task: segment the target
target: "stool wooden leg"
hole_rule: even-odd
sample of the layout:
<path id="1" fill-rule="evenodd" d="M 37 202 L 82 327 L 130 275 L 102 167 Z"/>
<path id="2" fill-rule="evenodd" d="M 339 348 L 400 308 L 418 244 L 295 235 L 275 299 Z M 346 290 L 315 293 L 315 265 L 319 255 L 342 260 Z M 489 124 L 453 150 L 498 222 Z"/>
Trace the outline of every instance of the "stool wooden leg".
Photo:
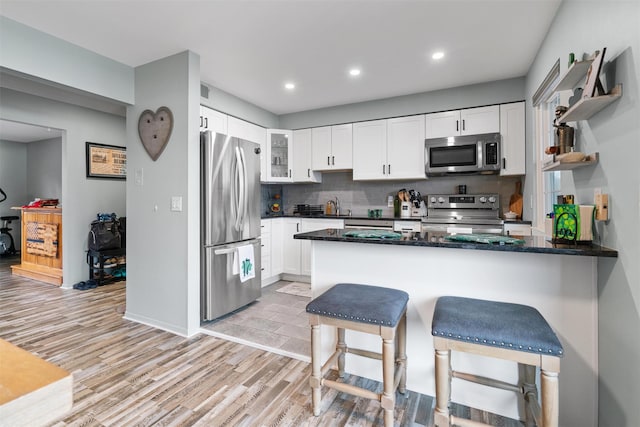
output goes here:
<path id="1" fill-rule="evenodd" d="M 340 353 L 338 357 L 338 367 L 339 377 L 343 378 L 345 373 L 345 359 L 346 349 L 345 332 L 345 328 L 337 328 L 338 341 L 337 344 L 337 349 Z"/>
<path id="2" fill-rule="evenodd" d="M 393 427 L 394 412 L 395 406 L 394 373 L 394 369 L 395 363 L 394 359 L 395 354 L 394 341 L 393 339 L 383 339 L 382 353 L 383 375 L 383 394 L 381 397 L 381 405 L 384 410 L 384 423 L 385 427 Z"/>
<path id="3" fill-rule="evenodd" d="M 558 372 L 546 371 L 541 369 L 541 397 L 542 427 L 558 427 L 559 405 L 559 393 Z"/>
<path id="4" fill-rule="evenodd" d="M 532 412 L 532 400 L 538 401 L 536 382 L 536 367 L 531 365 L 519 364 L 522 368 L 524 373 L 523 380 L 524 407 L 525 411 L 525 427 L 535 427 L 535 419 Z"/>
<path id="5" fill-rule="evenodd" d="M 406 312 L 400 320 L 398 327 L 397 334 L 398 360 L 403 366 L 401 373 L 401 377 L 398 388 L 399 392 L 403 394 L 406 392 L 406 376 L 407 368 L 406 345 Z"/>
<path id="6" fill-rule="evenodd" d="M 450 350 L 440 350 L 436 349 L 435 354 L 435 368 L 436 390 L 436 401 L 434 419 L 435 426 L 440 427 L 447 427 L 450 425 L 449 420 L 449 405 L 451 388 L 450 365 L 450 358 L 451 354 Z"/>
<path id="7" fill-rule="evenodd" d="M 310 385 L 312 389 L 312 403 L 314 416 L 318 416 L 320 414 L 321 392 L 321 354 L 320 331 L 320 325 L 316 324 L 311 325 L 311 345 L 312 373 L 310 379 Z"/>

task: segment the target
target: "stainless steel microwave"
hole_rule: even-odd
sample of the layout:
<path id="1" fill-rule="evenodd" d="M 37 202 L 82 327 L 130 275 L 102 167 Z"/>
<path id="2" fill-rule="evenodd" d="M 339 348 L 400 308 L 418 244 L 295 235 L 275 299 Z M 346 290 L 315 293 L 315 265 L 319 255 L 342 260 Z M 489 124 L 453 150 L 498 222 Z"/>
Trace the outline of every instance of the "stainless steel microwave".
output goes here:
<path id="1" fill-rule="evenodd" d="M 501 144 L 501 133 L 489 133 L 486 134 L 457 136 L 431 139 L 425 139 L 425 171 L 428 176 L 434 176 L 452 174 L 496 174 L 500 172 Z"/>

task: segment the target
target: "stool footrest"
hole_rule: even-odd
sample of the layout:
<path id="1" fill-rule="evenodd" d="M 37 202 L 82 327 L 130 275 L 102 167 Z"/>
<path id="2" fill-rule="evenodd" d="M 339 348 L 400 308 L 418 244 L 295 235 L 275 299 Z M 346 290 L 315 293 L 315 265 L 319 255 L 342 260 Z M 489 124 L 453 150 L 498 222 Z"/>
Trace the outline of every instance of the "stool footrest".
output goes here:
<path id="1" fill-rule="evenodd" d="M 373 400 L 380 401 L 380 395 L 379 394 L 356 386 L 327 379 L 322 379 L 322 385 L 329 387 L 338 391 L 343 392 L 365 398 Z"/>
<path id="2" fill-rule="evenodd" d="M 518 393 L 522 393 L 523 391 L 522 387 L 509 383 L 492 378 L 451 370 L 452 377 L 479 384 L 492 387 L 494 388 L 498 388 Z"/>
<path id="3" fill-rule="evenodd" d="M 525 400 L 529 404 L 525 405 L 525 410 L 528 410 L 535 421 L 535 425 L 539 426 L 542 425 L 541 408 L 536 396 L 532 393 L 525 394 Z M 530 398 L 531 395 L 534 398 Z"/>
<path id="4" fill-rule="evenodd" d="M 347 353 L 349 353 L 360 356 L 378 360 L 382 360 L 382 354 L 377 352 L 355 348 L 349 348 L 349 346 L 346 350 Z"/>
<path id="5" fill-rule="evenodd" d="M 335 363 L 342 352 L 340 350 L 336 350 L 329 358 L 321 368 L 321 375 L 324 376 L 331 368 Z"/>

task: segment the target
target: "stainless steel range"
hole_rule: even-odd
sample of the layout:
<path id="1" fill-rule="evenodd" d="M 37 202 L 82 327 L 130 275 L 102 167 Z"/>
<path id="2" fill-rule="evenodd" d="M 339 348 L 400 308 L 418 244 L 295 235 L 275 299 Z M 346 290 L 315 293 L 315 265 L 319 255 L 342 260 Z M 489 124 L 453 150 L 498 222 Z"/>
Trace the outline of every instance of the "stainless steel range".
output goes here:
<path id="1" fill-rule="evenodd" d="M 459 194 L 452 195 L 448 194 L 436 194 L 426 196 L 427 206 L 427 217 L 422 220 L 422 231 L 427 233 L 435 240 L 447 234 L 455 233 L 459 234 L 482 233 L 502 234 L 504 221 L 499 218 L 500 199 L 498 194 L 479 194 L 475 195 Z"/>

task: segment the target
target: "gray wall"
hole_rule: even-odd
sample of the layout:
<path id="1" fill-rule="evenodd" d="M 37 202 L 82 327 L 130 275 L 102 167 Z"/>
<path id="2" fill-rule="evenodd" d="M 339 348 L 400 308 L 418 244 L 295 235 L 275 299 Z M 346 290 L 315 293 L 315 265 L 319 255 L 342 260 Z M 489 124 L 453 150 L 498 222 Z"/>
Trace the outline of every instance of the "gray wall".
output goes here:
<path id="1" fill-rule="evenodd" d="M 65 130 L 61 146 L 62 194 L 61 198 L 63 205 L 63 261 L 64 281 L 63 286 L 68 287 L 81 280 L 86 280 L 88 275 L 84 253 L 87 247 L 87 236 L 90 222 L 94 219 L 97 212 L 114 212 L 120 216 L 125 216 L 125 181 L 87 179 L 85 168 L 85 142 L 90 141 L 125 147 L 125 122 L 124 118 L 5 89 L 0 87 L 0 118 L 25 123 Z"/>
<path id="2" fill-rule="evenodd" d="M 15 72 L 70 87 L 125 103 L 133 103 L 133 69 L 130 67 L 42 32 L 33 29 L 10 19 L 0 16 L 0 65 Z"/>
<path id="3" fill-rule="evenodd" d="M 284 115 L 280 116 L 279 128 L 288 129 L 296 129 L 362 121 L 416 114 L 435 112 L 487 105 L 520 101 L 524 99 L 524 77 L 466 86 L 366 102 L 345 105 Z"/>
<path id="4" fill-rule="evenodd" d="M 29 201 L 38 198 L 53 198 L 62 201 L 62 170 L 61 166 L 62 158 L 62 138 L 47 139 L 49 140 L 36 141 L 26 144 L 27 148 L 27 189 Z"/>
<path id="5" fill-rule="evenodd" d="M 199 326 L 199 137 L 198 131 L 200 58 L 192 52 L 184 52 L 135 68 L 136 104 L 127 109 L 128 172 L 127 195 L 128 236 L 127 241 L 127 318 L 148 324 L 183 335 L 192 335 Z M 162 105 L 172 110 L 174 122 L 170 140 L 160 157 L 154 162 L 146 152 L 138 137 L 138 119 L 143 110 L 150 109 L 154 111 Z M 183 200 L 183 212 L 170 211 L 171 196 L 181 196 Z M 143 173 L 143 182 L 140 186 L 134 178 L 137 170 Z"/>
<path id="6" fill-rule="evenodd" d="M 7 195 L 7 199 L 0 203 L 0 216 L 20 215 L 18 211 L 12 210 L 9 208 L 24 205 L 30 200 L 27 193 L 27 144 L 9 141 L 0 140 L 0 186 Z M 16 248 L 20 249 L 21 243 L 20 220 L 11 222 L 11 233 L 14 239 Z"/>
<path id="7" fill-rule="evenodd" d="M 640 169 L 637 162 L 640 157 L 639 99 L 640 67 L 640 1 L 611 1 L 587 2 L 566 0 L 562 4 L 546 38 L 526 78 L 528 135 L 533 133 L 530 98 L 554 62 L 560 57 L 561 72 L 566 71 L 569 52 L 575 52 L 577 56 L 607 47 L 605 60 L 609 62 L 605 69 L 607 88 L 616 83 L 623 83 L 623 97 L 589 119 L 577 123 L 577 146 L 581 152 L 600 152 L 599 165 L 563 173 L 563 193 L 576 194 L 577 200 L 583 203 L 592 203 L 594 189 L 599 188 L 610 195 L 610 222 L 598 224 L 605 245 L 619 250 L 619 259 L 598 259 L 599 331 L 599 426 L 636 426 L 640 417 L 640 370 L 636 367 L 640 356 L 640 231 Z M 534 174 L 535 167 L 529 155 L 527 167 L 528 175 Z M 525 188 L 527 198 L 534 190 L 532 181 Z"/>

